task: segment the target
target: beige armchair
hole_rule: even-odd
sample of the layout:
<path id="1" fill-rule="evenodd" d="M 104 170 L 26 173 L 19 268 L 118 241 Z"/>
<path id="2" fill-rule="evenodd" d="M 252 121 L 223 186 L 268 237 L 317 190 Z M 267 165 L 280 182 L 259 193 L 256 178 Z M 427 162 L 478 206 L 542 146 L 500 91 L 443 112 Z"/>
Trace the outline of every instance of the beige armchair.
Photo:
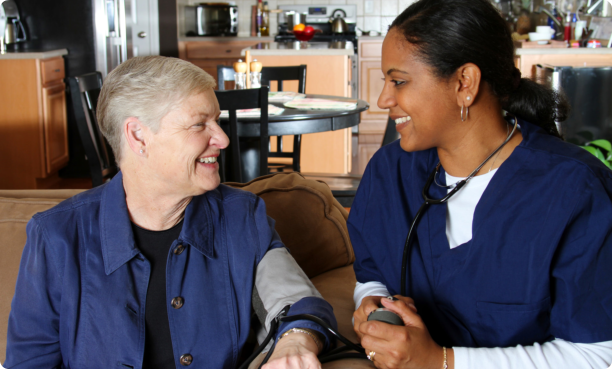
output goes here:
<path id="1" fill-rule="evenodd" d="M 298 173 L 281 173 L 260 177 L 246 184 L 226 183 L 228 185 L 246 190 L 258 195 L 265 201 L 269 217 L 276 219 L 276 229 L 298 263 L 324 297 L 333 306 L 340 333 L 355 343 L 357 338 L 353 330 L 351 320 L 354 307 L 352 294 L 356 281 L 352 266 L 354 255 L 346 226 L 347 212 L 333 197 L 329 187 L 324 183 L 305 179 Z M 0 362 L 4 362 L 5 358 L 7 324 L 22 252 L 26 239 L 25 225 L 35 213 L 46 210 L 83 190 L 0 190 L 0 271 Z M 325 364 L 324 369 L 355 368 L 375 368 L 368 360 L 346 359 Z"/>

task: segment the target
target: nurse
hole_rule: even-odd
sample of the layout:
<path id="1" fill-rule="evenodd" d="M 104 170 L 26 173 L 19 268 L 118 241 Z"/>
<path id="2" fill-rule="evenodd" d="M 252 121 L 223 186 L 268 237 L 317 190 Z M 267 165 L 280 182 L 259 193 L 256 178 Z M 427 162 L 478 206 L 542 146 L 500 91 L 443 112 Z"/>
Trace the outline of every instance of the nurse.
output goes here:
<path id="1" fill-rule="evenodd" d="M 356 257 L 354 266 L 356 277 L 354 327 L 376 368 L 607 368 L 612 361 L 612 172 L 586 151 L 561 139 L 554 123 L 566 119 L 568 105 L 552 91 L 523 77 L 515 66 L 513 44 L 507 24 L 488 0 L 418 0 L 395 19 L 383 43 L 382 68 L 385 84 L 377 105 L 388 110 L 402 139 L 380 149 L 368 164 L 347 222 Z M 399 315 L 406 326 L 396 326 L 366 319 L 380 304 Z M 411 224 L 415 227 L 407 253 L 405 274 L 401 272 L 404 248 Z M 448 201 L 423 207 L 424 197 L 438 200 L 453 193 Z M 400 301 L 383 299 L 392 294 Z"/>

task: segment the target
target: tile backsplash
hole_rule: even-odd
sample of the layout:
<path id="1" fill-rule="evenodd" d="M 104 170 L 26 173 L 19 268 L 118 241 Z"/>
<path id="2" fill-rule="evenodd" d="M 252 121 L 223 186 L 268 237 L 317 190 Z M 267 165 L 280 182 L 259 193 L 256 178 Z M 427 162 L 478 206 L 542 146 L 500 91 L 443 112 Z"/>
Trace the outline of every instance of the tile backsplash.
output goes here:
<path id="1" fill-rule="evenodd" d="M 416 0 L 268 0 L 270 9 L 277 9 L 278 5 L 307 4 L 323 5 L 346 4 L 353 4 L 357 5 L 357 27 L 365 31 L 376 31 L 386 33 L 388 27 L 397 15 Z M 250 36 L 251 18 L 251 6 L 257 4 L 257 0 L 235 0 L 234 3 L 238 6 L 239 14 L 239 36 Z M 182 6 L 198 4 L 202 0 L 177 0 L 179 15 L 183 12 Z M 271 14 L 271 35 L 277 33 L 277 14 Z"/>

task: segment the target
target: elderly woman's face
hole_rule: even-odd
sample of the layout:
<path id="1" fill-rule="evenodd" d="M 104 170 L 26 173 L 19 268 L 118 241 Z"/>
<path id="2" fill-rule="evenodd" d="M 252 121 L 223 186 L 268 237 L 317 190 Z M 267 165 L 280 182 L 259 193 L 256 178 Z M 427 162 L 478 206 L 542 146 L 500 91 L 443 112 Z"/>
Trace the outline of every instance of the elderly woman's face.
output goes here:
<path id="1" fill-rule="evenodd" d="M 156 134 L 151 134 L 147 145 L 148 161 L 152 167 L 152 171 L 161 185 L 167 188 L 169 192 L 182 194 L 187 196 L 198 195 L 216 188 L 220 184 L 218 157 L 221 149 L 226 148 L 230 140 L 217 123 L 220 113 L 218 102 L 212 89 L 190 97 L 179 106 L 162 118 L 159 130 Z"/>

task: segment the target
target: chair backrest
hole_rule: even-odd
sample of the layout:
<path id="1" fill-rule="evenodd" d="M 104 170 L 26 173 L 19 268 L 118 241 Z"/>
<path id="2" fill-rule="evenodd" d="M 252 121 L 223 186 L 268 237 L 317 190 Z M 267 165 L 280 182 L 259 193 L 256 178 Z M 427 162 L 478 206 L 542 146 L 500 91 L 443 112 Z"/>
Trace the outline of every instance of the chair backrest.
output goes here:
<path id="1" fill-rule="evenodd" d="M 72 105 L 79 133 L 88 161 L 92 178 L 92 185 L 95 187 L 104 183 L 105 179 L 110 178 L 118 171 L 115 162 L 112 152 L 109 147 L 99 128 L 96 116 L 96 111 L 98 99 L 102 86 L 102 77 L 100 72 L 94 72 L 79 76 L 67 78 L 70 89 Z"/>
<path id="2" fill-rule="evenodd" d="M 256 168 L 242 168 L 240 153 L 240 144 L 239 140 L 240 134 L 238 127 L 237 110 L 259 108 L 261 109 L 261 117 L 258 123 L 250 123 L 260 125 L 260 138 L 259 169 L 257 177 L 267 174 L 268 156 L 268 98 L 269 86 L 263 86 L 258 89 L 231 90 L 223 91 L 215 91 L 216 96 L 221 110 L 228 110 L 229 114 L 229 135 L 230 141 L 229 148 L 230 160 L 225 160 L 226 156 L 224 154 L 221 165 L 221 177 L 222 181 L 231 180 L 231 181 L 242 182 L 242 177 L 243 170 L 250 171 Z M 226 168 L 227 162 L 231 162 L 231 171 Z"/>
<path id="3" fill-rule="evenodd" d="M 262 85 L 270 86 L 270 81 L 278 81 L 278 91 L 283 91 L 283 81 L 294 80 L 298 81 L 298 93 L 305 93 L 306 83 L 306 65 L 301 65 L 297 66 L 264 67 L 262 67 Z"/>
<path id="4" fill-rule="evenodd" d="M 397 132 L 395 128 L 396 124 L 394 120 L 389 117 L 388 120 L 384 134 L 382 142 L 381 147 L 386 145 L 400 138 L 400 136 L 398 132 Z"/>
<path id="5" fill-rule="evenodd" d="M 235 71 L 232 66 L 218 65 L 217 66 L 217 79 L 218 83 L 217 90 L 222 91 L 226 90 L 225 89 L 225 82 L 228 81 L 235 81 Z"/>

